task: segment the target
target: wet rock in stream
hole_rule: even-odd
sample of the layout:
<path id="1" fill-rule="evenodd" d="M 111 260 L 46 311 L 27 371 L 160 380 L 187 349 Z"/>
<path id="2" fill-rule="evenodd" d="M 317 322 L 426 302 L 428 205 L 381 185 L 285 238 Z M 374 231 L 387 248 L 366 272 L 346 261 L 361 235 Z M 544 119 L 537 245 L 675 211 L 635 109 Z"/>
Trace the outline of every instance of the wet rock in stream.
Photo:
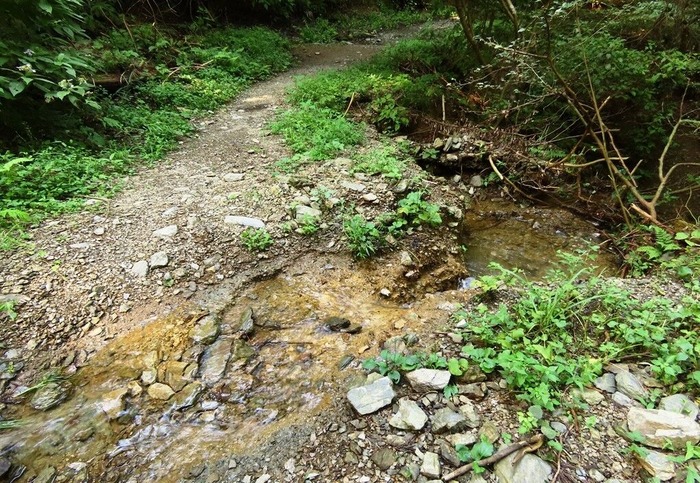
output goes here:
<path id="1" fill-rule="evenodd" d="M 42 411 L 47 411 L 56 407 L 68 399 L 73 385 L 66 381 L 49 383 L 39 388 L 31 399 L 30 404 L 33 408 Z"/>

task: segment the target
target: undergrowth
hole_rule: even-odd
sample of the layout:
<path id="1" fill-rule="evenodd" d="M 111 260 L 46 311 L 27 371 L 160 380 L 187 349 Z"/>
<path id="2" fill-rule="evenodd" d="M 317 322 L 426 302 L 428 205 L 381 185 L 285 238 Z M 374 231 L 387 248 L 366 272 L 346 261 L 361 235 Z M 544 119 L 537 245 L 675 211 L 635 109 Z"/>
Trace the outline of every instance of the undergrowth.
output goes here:
<path id="1" fill-rule="evenodd" d="M 4 246 L 12 246 L 11 240 L 20 234 L 22 225 L 48 215 L 76 209 L 84 205 L 84 196 L 109 194 L 117 185 L 114 181 L 143 162 L 153 163 L 178 145 L 178 140 L 194 130 L 191 120 L 231 100 L 253 81 L 267 77 L 288 67 L 292 60 L 287 40 L 267 28 L 227 28 L 181 34 L 189 27 L 171 30 L 144 23 L 127 30 L 114 30 L 82 47 L 94 56 L 97 70 L 127 82 L 113 94 L 96 87 L 89 98 L 96 108 L 83 107 L 69 111 L 56 110 L 38 126 L 23 121 L 16 123 L 14 135 L 6 130 L 0 137 L 0 226 Z"/>
<path id="2" fill-rule="evenodd" d="M 483 276 L 479 281 L 483 302 L 469 310 L 461 310 L 454 314 L 455 321 L 464 320 L 467 328 L 463 338 L 472 342 L 463 347 L 463 354 L 487 373 L 498 372 L 523 401 L 551 410 L 561 405 L 563 394 L 573 387 L 584 388 L 600 375 L 605 364 L 622 359 L 649 362 L 654 376 L 667 385 L 674 385 L 677 391 L 684 387 L 697 391 L 700 386 L 700 334 L 696 331 L 700 318 L 700 301 L 697 283 L 687 285 L 688 293 L 677 302 L 665 297 L 639 297 L 620 287 L 614 279 L 605 279 L 595 275 L 591 268 L 581 268 L 585 259 L 580 255 L 562 254 L 562 267 L 550 272 L 544 284 L 527 280 L 520 271 L 507 269 L 497 264 L 491 264 L 497 275 Z M 515 302 L 495 304 L 491 302 L 504 288 L 516 295 Z"/>

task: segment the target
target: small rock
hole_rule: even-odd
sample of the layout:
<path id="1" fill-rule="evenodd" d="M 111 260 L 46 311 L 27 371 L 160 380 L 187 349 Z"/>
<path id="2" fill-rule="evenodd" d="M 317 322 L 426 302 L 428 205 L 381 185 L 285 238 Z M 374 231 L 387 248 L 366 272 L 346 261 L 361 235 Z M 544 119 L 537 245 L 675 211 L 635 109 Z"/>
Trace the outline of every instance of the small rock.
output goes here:
<path id="1" fill-rule="evenodd" d="M 366 187 L 365 186 L 364 184 L 351 182 L 347 181 L 343 180 L 345 181 L 341 181 L 340 185 L 345 188 L 351 191 L 360 192 L 364 191 Z"/>
<path id="2" fill-rule="evenodd" d="M 298 221 L 304 221 L 305 219 L 312 218 L 316 219 L 322 216 L 322 211 L 308 206 L 300 205 L 295 208 L 295 219 Z"/>
<path id="3" fill-rule="evenodd" d="M 104 394 L 101 400 L 101 408 L 106 413 L 109 420 L 117 419 L 125 408 L 125 396 L 129 393 L 129 389 L 125 388 L 114 390 Z"/>
<path id="4" fill-rule="evenodd" d="M 324 322 L 324 326 L 330 330 L 336 332 L 349 328 L 351 325 L 351 321 L 345 318 L 335 316 L 327 318 Z"/>
<path id="5" fill-rule="evenodd" d="M 262 220 L 255 218 L 248 217 L 242 216 L 225 216 L 224 223 L 226 224 L 243 226 L 255 228 L 264 228 L 265 224 Z"/>
<path id="6" fill-rule="evenodd" d="M 93 230 L 93 234 L 97 236 L 101 236 L 104 235 L 105 231 L 105 228 L 103 227 L 98 227 Z"/>
<path id="7" fill-rule="evenodd" d="M 390 290 L 386 288 L 382 288 L 380 291 L 380 295 L 384 296 L 385 297 L 390 297 L 391 295 L 391 294 Z"/>
<path id="8" fill-rule="evenodd" d="M 414 262 L 410 254 L 406 251 L 402 251 L 400 255 L 400 262 L 402 266 L 406 267 L 410 267 L 414 265 Z"/>
<path id="9" fill-rule="evenodd" d="M 588 404 L 594 406 L 600 404 L 605 398 L 605 396 L 596 390 L 583 388 L 582 390 L 576 389 L 572 390 L 572 396 L 575 398 L 580 398 Z"/>
<path id="10" fill-rule="evenodd" d="M 514 452 L 499 462 L 495 465 L 494 471 L 498 478 L 500 483 L 544 483 L 548 481 L 552 471 L 551 466 L 540 458 L 532 454 L 526 454 L 514 465 L 514 460 L 518 456 L 518 452 Z"/>
<path id="11" fill-rule="evenodd" d="M 457 434 L 452 434 L 445 437 L 446 440 L 452 444 L 453 447 L 459 444 L 467 446 L 472 445 L 478 441 L 476 434 L 470 433 L 455 433 Z"/>
<path id="12" fill-rule="evenodd" d="M 10 469 L 11 467 L 11 461 L 8 459 L 4 457 L 0 457 L 0 478 L 4 477 Z"/>
<path id="13" fill-rule="evenodd" d="M 38 389 L 32 398 L 30 404 L 35 410 L 46 411 L 59 405 L 63 402 L 68 399 L 72 385 L 66 381 L 63 381 L 59 383 L 49 383 Z"/>
<path id="14" fill-rule="evenodd" d="M 604 373 L 601 377 L 597 378 L 594 382 L 595 387 L 603 391 L 613 394 L 616 390 L 615 374 L 609 373 Z"/>
<path id="15" fill-rule="evenodd" d="M 132 269 L 131 267 L 130 272 L 134 277 L 142 278 L 147 276 L 149 270 L 149 266 L 147 260 L 142 260 L 133 264 Z"/>
<path id="16" fill-rule="evenodd" d="M 676 449 L 684 448 L 687 441 L 696 444 L 700 441 L 700 425 L 693 419 L 687 416 L 673 412 L 661 410 L 651 410 L 633 407 L 629 411 L 627 417 L 628 427 L 630 431 L 639 433 L 643 438 L 643 445 L 659 448 L 664 448 L 668 445 Z"/>
<path id="17" fill-rule="evenodd" d="M 153 236 L 159 238 L 168 239 L 174 237 L 178 233 L 178 229 L 177 225 L 169 225 L 160 229 L 153 231 Z"/>
<path id="18" fill-rule="evenodd" d="M 391 380 L 387 377 L 383 377 L 370 384 L 351 389 L 347 394 L 347 398 L 358 413 L 363 415 L 372 413 L 388 405 L 393 401 L 395 394 Z"/>
<path id="19" fill-rule="evenodd" d="M 404 179 L 401 179 L 393 188 L 393 192 L 400 194 L 406 192 L 408 188 L 409 184 L 408 180 Z"/>
<path id="20" fill-rule="evenodd" d="M 440 453 L 440 456 L 452 466 L 457 467 L 461 465 L 461 461 L 453 445 L 442 439 L 437 442 Z"/>
<path id="21" fill-rule="evenodd" d="M 174 206 L 165 210 L 161 213 L 161 217 L 166 218 L 171 218 L 177 215 L 178 211 L 179 211 L 178 207 Z"/>
<path id="22" fill-rule="evenodd" d="M 441 473 L 441 469 L 439 460 L 439 456 L 435 453 L 431 452 L 425 452 L 420 470 L 420 474 L 428 478 L 439 478 Z"/>
<path id="23" fill-rule="evenodd" d="M 215 341 L 219 335 L 220 331 L 220 325 L 217 317 L 213 315 L 208 315 L 201 320 L 198 324 L 193 327 L 190 333 L 190 337 L 195 344 L 209 345 Z"/>
<path id="24" fill-rule="evenodd" d="M 638 407 L 642 407 L 640 403 L 630 398 L 626 395 L 621 392 L 617 391 L 612 394 L 611 399 L 617 404 L 623 407 L 631 407 L 635 406 Z"/>
<path id="25" fill-rule="evenodd" d="M 396 462 L 397 456 L 395 451 L 389 448 L 381 448 L 373 453 L 371 459 L 374 464 L 381 470 L 384 471 L 388 469 Z"/>
<path id="26" fill-rule="evenodd" d="M 478 413 L 475 406 L 470 401 L 466 401 L 461 404 L 459 408 L 459 412 L 466 418 L 466 426 L 470 428 L 474 429 L 479 427 L 481 423 L 481 418 Z"/>
<path id="27" fill-rule="evenodd" d="M 174 408 L 177 410 L 182 410 L 190 407 L 194 405 L 202 394 L 204 387 L 200 382 L 192 382 L 186 386 L 178 393 L 176 395 L 174 399 Z"/>
<path id="28" fill-rule="evenodd" d="M 444 370 L 438 370 L 421 368 L 410 372 L 406 374 L 406 377 L 411 386 L 415 391 L 423 393 L 437 390 L 441 390 L 448 385 L 451 377 L 451 372 Z"/>
<path id="29" fill-rule="evenodd" d="M 649 395 L 647 390 L 636 376 L 627 371 L 620 371 L 615 376 L 616 386 L 618 391 L 637 401 L 642 401 L 648 399 Z"/>
<path id="30" fill-rule="evenodd" d="M 141 374 L 140 379 L 143 384 L 148 386 L 152 384 L 156 381 L 157 377 L 157 372 L 153 369 L 146 369 L 148 370 L 144 370 Z"/>
<path id="31" fill-rule="evenodd" d="M 151 398 L 161 400 L 167 400 L 171 398 L 175 393 L 171 387 L 165 384 L 159 383 L 155 383 L 150 385 L 147 391 L 148 394 Z"/>
<path id="32" fill-rule="evenodd" d="M 634 454 L 644 469 L 650 474 L 652 478 L 657 478 L 661 481 L 667 481 L 674 478 L 676 469 L 675 464 L 665 454 L 651 450 L 647 450 L 643 456 L 637 453 Z"/>
<path id="33" fill-rule="evenodd" d="M 364 195 L 363 194 L 362 199 L 365 201 L 369 202 L 373 202 L 377 200 L 379 198 L 373 193 L 368 193 Z"/>
<path id="34" fill-rule="evenodd" d="M 494 444 L 498 440 L 500 436 L 500 432 L 494 423 L 490 421 L 486 421 L 482 426 L 478 434 L 479 438 L 483 437 L 491 443 Z"/>
<path id="35" fill-rule="evenodd" d="M 162 251 L 153 254 L 150 258 L 149 264 L 151 269 L 158 268 L 162 268 L 167 266 L 169 262 L 169 258 L 166 252 Z"/>
<path id="36" fill-rule="evenodd" d="M 233 173 L 228 173 L 223 176 L 224 181 L 229 182 L 235 182 L 240 181 L 244 179 L 245 175 L 244 173 L 235 173 L 231 172 Z"/>
<path id="37" fill-rule="evenodd" d="M 211 386 L 218 382 L 223 376 L 226 370 L 229 358 L 231 357 L 232 341 L 224 339 L 219 339 L 210 346 L 205 352 L 202 358 L 201 367 L 201 380 L 207 385 Z"/>
<path id="38" fill-rule="evenodd" d="M 255 330 L 255 321 L 253 309 L 249 306 L 241 315 L 240 323 L 238 331 L 242 336 L 247 337 L 252 336 Z"/>
<path id="39" fill-rule="evenodd" d="M 56 469 L 50 466 L 45 468 L 33 479 L 33 483 L 51 483 L 55 480 L 56 474 Z"/>
<path id="40" fill-rule="evenodd" d="M 676 394 L 662 398 L 659 403 L 658 409 L 677 413 L 685 415 L 694 420 L 697 419 L 699 410 L 698 405 L 687 396 L 683 394 Z"/>
<path id="41" fill-rule="evenodd" d="M 483 186 L 483 180 L 481 176 L 480 175 L 476 175 L 471 177 L 469 184 L 474 187 L 479 187 Z"/>
<path id="42" fill-rule="evenodd" d="M 462 415 L 448 408 L 443 408 L 436 411 L 432 418 L 432 431 L 437 434 L 448 432 L 452 433 L 464 430 L 467 426 L 467 419 Z"/>
<path id="43" fill-rule="evenodd" d="M 421 430 L 424 426 L 428 419 L 428 418 L 424 411 L 415 402 L 408 398 L 403 398 L 398 401 L 399 407 L 398 412 L 392 416 L 388 423 L 395 428 L 406 430 Z"/>

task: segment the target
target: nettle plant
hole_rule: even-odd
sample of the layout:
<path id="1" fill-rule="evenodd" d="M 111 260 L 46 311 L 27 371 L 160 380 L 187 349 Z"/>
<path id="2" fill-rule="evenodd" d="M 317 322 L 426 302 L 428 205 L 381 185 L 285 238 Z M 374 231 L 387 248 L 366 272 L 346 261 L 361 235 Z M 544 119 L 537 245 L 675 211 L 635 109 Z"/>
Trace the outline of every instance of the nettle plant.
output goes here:
<path id="1" fill-rule="evenodd" d="M 506 288 L 517 296 L 512 304 L 492 303 L 494 296 L 467 311 L 461 310 L 454 314 L 455 320 L 467 320 L 465 339 L 471 341 L 461 349 L 466 358 L 487 373 L 498 372 L 517 393 L 517 398 L 550 411 L 562 404 L 562 395 L 568 388 L 588 386 L 600 375 L 605 364 L 622 358 L 650 362 L 653 374 L 662 382 L 669 385 L 681 382 L 693 388 L 700 388 L 700 336 L 696 330 L 700 319 L 700 300 L 689 294 L 678 302 L 662 297 L 642 299 L 619 287 L 614 281 L 595 276 L 592 268 L 580 268 L 584 261 L 582 257 L 567 254 L 561 269 L 552 270 L 544 283 L 529 282 L 519 271 L 507 269 L 497 264 L 490 265 L 496 273 L 482 283 L 493 293 Z"/>

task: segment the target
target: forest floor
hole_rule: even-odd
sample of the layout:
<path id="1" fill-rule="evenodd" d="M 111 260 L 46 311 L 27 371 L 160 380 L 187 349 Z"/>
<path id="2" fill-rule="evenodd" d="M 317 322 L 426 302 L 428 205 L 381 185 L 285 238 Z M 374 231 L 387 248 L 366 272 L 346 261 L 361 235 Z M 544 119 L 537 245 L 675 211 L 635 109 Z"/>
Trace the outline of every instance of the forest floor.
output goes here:
<path id="1" fill-rule="evenodd" d="M 302 167 L 293 175 L 277 172 L 275 162 L 291 154 L 279 136 L 269 135 L 267 125 L 285 104 L 285 93 L 296 77 L 366 59 L 407 30 L 365 44 L 303 45 L 296 50 L 300 66 L 246 91 L 236 102 L 197 123 L 198 131 L 160 164 L 125 179 L 121 191 L 110 199 L 87 199 L 84 211 L 55 218 L 29 230 L 30 243 L 0 259 L 0 295 L 15 302 L 16 319 L 3 321 L 2 419 L 23 421 L 23 427 L 0 434 L 1 470 L 32 481 L 399 481 L 415 479 L 428 453 L 439 453 L 446 468 L 459 464 L 449 446 L 456 435 L 437 434 L 435 415 L 444 409 L 473 408 L 477 414 L 451 432 L 473 442 L 480 433 L 500 444 L 517 437 L 521 407 L 498 379 L 465 381 L 475 397 L 460 395 L 456 404 L 433 391 L 415 391 L 403 386 L 396 390 L 420 402 L 433 419 L 433 432 L 398 432 L 387 424 L 392 406 L 370 416 L 357 416 L 344 395 L 361 378 L 358 359 L 376 355 L 382 346 L 404 343 L 406 334 L 416 334 L 418 348 L 433 353 L 456 342 L 448 336 L 452 313 L 474 294 L 457 286 L 470 275 L 462 256 L 462 215 L 470 198 L 472 216 L 488 220 L 518 219 L 525 229 L 553 235 L 543 241 L 594 238 L 597 230 L 567 213 L 500 200 L 500 192 L 470 184 L 470 178 L 434 177 L 412 164 L 402 176 L 406 182 L 418 182 L 443 209 L 446 223 L 433 230 L 418 230 L 396 242 L 393 250 L 367 262 L 353 261 L 344 242 L 342 220 L 349 210 L 370 215 L 393 208 L 402 181 L 351 173 L 351 160 L 344 157 Z M 560 424 L 566 450 L 548 464 L 538 458 L 530 463 L 563 481 L 640 481 L 637 465 L 614 428 L 625 420 L 628 408 L 616 405 L 604 391 L 594 397 L 585 423 Z M 58 405 L 45 413 L 32 408 L 19 394 L 53 369 L 70 378 L 44 379 L 40 391 L 51 385 Z M 241 244 L 241 233 L 249 223 L 263 223 L 275 242 L 266 252 L 251 252 Z M 293 228 L 304 227 L 298 206 L 323 207 L 317 232 L 298 234 Z M 363 327 L 359 334 L 329 332 L 325 320 L 337 315 Z M 363 151 L 394 142 L 370 131 Z M 255 322 L 255 331 L 240 327 L 251 308 Z M 439 479 L 425 468 L 418 480 Z M 663 285 L 670 297 L 682 288 Z M 334 193 L 329 206 L 319 193 Z M 158 383 L 147 381 L 150 369 Z M 659 289 L 654 283 L 638 291 Z"/>

